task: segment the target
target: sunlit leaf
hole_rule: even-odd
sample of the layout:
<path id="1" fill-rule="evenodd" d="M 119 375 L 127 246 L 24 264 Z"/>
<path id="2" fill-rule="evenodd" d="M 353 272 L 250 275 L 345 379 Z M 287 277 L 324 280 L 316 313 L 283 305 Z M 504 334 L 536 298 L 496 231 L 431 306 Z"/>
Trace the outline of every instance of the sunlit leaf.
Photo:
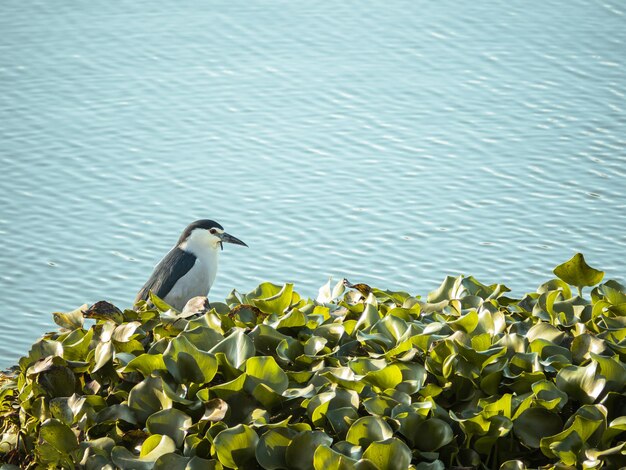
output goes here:
<path id="1" fill-rule="evenodd" d="M 104 342 L 100 342 L 96 347 L 95 352 L 95 362 L 93 367 L 92 372 L 96 372 L 107 364 L 113 357 L 115 351 L 113 344 L 109 341 Z"/>
<path id="2" fill-rule="evenodd" d="M 131 469 L 136 470 L 148 470 L 153 468 L 158 458 L 166 454 L 173 453 L 176 449 L 174 441 L 169 436 L 152 435 L 143 443 L 139 456 L 136 456 L 124 447 L 120 446 L 114 447 L 111 452 L 111 459 L 116 466 L 123 470 Z"/>
<path id="3" fill-rule="evenodd" d="M 211 421 L 220 421 L 224 419 L 228 410 L 228 404 L 223 400 L 219 398 L 215 398 L 210 400 L 205 403 L 205 412 L 201 419 Z"/>
<path id="4" fill-rule="evenodd" d="M 132 338 L 136 331 L 141 325 L 141 323 L 137 321 L 132 322 L 124 323 L 116 327 L 112 335 L 112 340 L 119 342 L 128 342 Z"/>
<path id="5" fill-rule="evenodd" d="M 287 389 L 289 382 L 287 375 L 277 364 L 273 357 L 270 356 L 266 357 L 256 356 L 248 359 L 245 365 L 245 369 L 248 376 L 257 380 L 271 388 L 273 390 L 280 394 Z"/>
<path id="6" fill-rule="evenodd" d="M 314 457 L 314 470 L 351 470 L 355 468 L 356 461 L 345 456 L 333 450 L 326 446 L 319 446 L 315 452 Z"/>
<path id="7" fill-rule="evenodd" d="M 71 330 L 82 328 L 84 320 L 83 314 L 87 309 L 87 305 L 83 305 L 82 307 L 73 311 L 66 313 L 57 312 L 53 313 L 53 318 L 56 323 L 63 328 Z"/>
<path id="8" fill-rule="evenodd" d="M 148 377 L 155 371 L 166 370 L 166 368 L 162 354 L 141 354 L 132 360 L 123 368 L 123 372 L 139 371 L 144 377 Z"/>
<path id="9" fill-rule="evenodd" d="M 305 431 L 292 438 L 286 450 L 285 456 L 287 468 L 296 468 L 304 470 L 310 470 L 314 468 L 314 456 L 316 449 L 322 446 L 330 446 L 332 442 L 332 438 L 323 432 L 315 431 Z"/>
<path id="10" fill-rule="evenodd" d="M 393 432 L 389 425 L 385 421 L 380 418 L 372 416 L 366 416 L 355 421 L 350 427 L 347 434 L 346 441 L 365 448 L 373 441 L 379 441 L 391 438 L 393 436 Z"/>
<path id="11" fill-rule="evenodd" d="M 429 303 L 435 303 L 440 302 L 445 300 L 449 300 L 458 298 L 459 294 L 459 289 L 461 285 L 462 278 L 458 278 L 447 276 L 443 282 L 438 289 L 428 294 L 427 299 Z"/>
<path id="12" fill-rule="evenodd" d="M 500 466 L 499 470 L 526 470 L 527 468 L 523 461 L 519 460 L 510 460 L 505 462 Z"/>
<path id="13" fill-rule="evenodd" d="M 148 417 L 146 421 L 146 427 L 151 434 L 157 434 L 166 435 L 172 438 L 176 444 L 176 447 L 181 447 L 187 430 L 192 425 L 192 418 L 185 413 L 179 410 L 173 408 L 169 408 L 155 413 Z"/>
<path id="14" fill-rule="evenodd" d="M 262 311 L 266 313 L 282 313 L 292 304 L 293 290 L 293 284 L 287 282 L 276 294 L 261 298 L 253 298 L 251 302 Z"/>
<path id="15" fill-rule="evenodd" d="M 383 390 L 391 388 L 394 388 L 403 381 L 403 377 L 402 370 L 398 364 L 393 364 L 383 369 L 368 372 L 363 379 L 364 381 L 373 385 Z"/>
<path id="16" fill-rule="evenodd" d="M 182 384 L 192 382 L 202 384 L 210 382 L 217 371 L 217 361 L 214 355 L 207 352 L 201 351 L 192 344 L 184 336 L 179 336 L 171 341 L 169 345 L 163 354 L 163 359 L 167 369 L 177 382 Z"/>
<path id="17" fill-rule="evenodd" d="M 596 376 L 597 367 L 597 363 L 593 362 L 585 367 L 569 366 L 565 367 L 558 372 L 556 379 L 556 383 L 557 387 L 575 399 L 584 403 L 593 403 L 603 390 L 605 386 L 606 378 Z"/>
<path id="18" fill-rule="evenodd" d="M 581 450 L 583 445 L 583 441 L 578 433 L 571 428 L 556 435 L 542 438 L 541 441 L 541 449 L 544 454 L 549 457 L 557 458 L 567 465 L 575 465 L 578 459 L 577 456 Z"/>
<path id="19" fill-rule="evenodd" d="M 241 329 L 236 329 L 226 338 L 221 341 L 209 351 L 214 354 L 220 352 L 224 353 L 229 362 L 233 367 L 238 368 L 248 359 L 254 355 L 255 349 L 253 342 Z"/>
<path id="20" fill-rule="evenodd" d="M 172 400 L 168 398 L 163 389 L 163 380 L 159 377 L 148 377 L 131 389 L 128 396 L 128 405 L 136 414 L 139 419 L 143 422 L 151 415 L 158 411 L 172 407 Z"/>
<path id="21" fill-rule="evenodd" d="M 39 438 L 44 442 L 52 446 L 58 451 L 62 453 L 69 453 L 78 447 L 78 439 L 69 426 L 56 419 L 47 419 L 41 426 L 39 433 Z"/>
<path id="22" fill-rule="evenodd" d="M 261 436 L 257 445 L 255 453 L 257 461 L 264 469 L 271 470 L 287 468 L 286 452 L 293 439 L 298 433 L 292 429 L 286 428 L 271 429 Z"/>
<path id="23" fill-rule="evenodd" d="M 363 454 L 363 458 L 369 460 L 380 470 L 403 470 L 407 469 L 412 457 L 411 451 L 405 443 L 396 438 L 390 438 L 385 440 L 371 443 L 367 448 Z"/>
<path id="24" fill-rule="evenodd" d="M 570 285 L 576 286 L 580 289 L 585 286 L 593 286 L 601 282 L 604 276 L 604 272 L 590 267 L 585 261 L 584 256 L 580 253 L 576 253 L 571 259 L 555 268 L 553 272 L 558 277 Z"/>
<path id="25" fill-rule="evenodd" d="M 257 434 L 251 427 L 240 424 L 222 431 L 214 438 L 214 444 L 219 461 L 226 467 L 234 468 L 238 468 L 255 459 L 255 450 L 259 439 Z"/>

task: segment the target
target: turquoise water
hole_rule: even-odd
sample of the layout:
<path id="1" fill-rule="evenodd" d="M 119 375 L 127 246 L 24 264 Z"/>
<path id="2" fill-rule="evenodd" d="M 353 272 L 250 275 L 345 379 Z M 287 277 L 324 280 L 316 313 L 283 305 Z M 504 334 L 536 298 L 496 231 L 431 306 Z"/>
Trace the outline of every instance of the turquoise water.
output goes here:
<path id="1" fill-rule="evenodd" d="M 293 282 L 302 294 L 313 297 L 330 276 L 423 294 L 435 288 L 446 274 L 471 273 L 484 282 L 504 282 L 518 294 L 551 277 L 551 268 L 582 250 L 590 264 L 623 281 L 626 276 L 626 9 L 621 0 L 435 2 L 295 1 L 198 2 L 152 1 L 83 2 L 4 0 L 0 5 L 0 310 L 4 324 L 0 332 L 0 367 L 10 365 L 44 332 L 56 328 L 49 313 L 104 299 L 127 307 L 161 256 L 171 247 L 186 224 L 197 218 L 214 218 L 251 248 L 226 247 L 211 299 L 223 299 L 232 288 L 247 291 L 262 281 Z"/>

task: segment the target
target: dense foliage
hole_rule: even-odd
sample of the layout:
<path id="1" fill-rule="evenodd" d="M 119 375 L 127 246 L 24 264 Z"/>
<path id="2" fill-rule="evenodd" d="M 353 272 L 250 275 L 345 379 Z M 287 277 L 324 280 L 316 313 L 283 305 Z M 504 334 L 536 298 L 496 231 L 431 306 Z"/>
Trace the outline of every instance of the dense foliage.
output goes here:
<path id="1" fill-rule="evenodd" d="M 53 316 L 61 330 L 45 335 L 20 361 L 13 377 L 5 376 L 0 393 L 0 460 L 24 467 L 156 469 L 245 468 L 349 469 L 538 468 L 618 468 L 626 465 L 626 289 L 614 280 L 602 283 L 603 273 L 589 267 L 580 254 L 555 269 L 556 278 L 516 300 L 503 285 L 484 285 L 472 277 L 450 277 L 424 299 L 401 292 L 384 291 L 362 284 L 325 284 L 316 300 L 302 299 L 289 284 L 278 286 L 265 283 L 246 295 L 234 291 L 224 303 L 198 304 L 179 315 L 157 298 L 135 310 L 121 311 L 106 302 Z M 595 286 L 586 298 L 581 295 L 584 286 Z M 573 295 L 569 285 L 577 287 L 579 295 Z"/>

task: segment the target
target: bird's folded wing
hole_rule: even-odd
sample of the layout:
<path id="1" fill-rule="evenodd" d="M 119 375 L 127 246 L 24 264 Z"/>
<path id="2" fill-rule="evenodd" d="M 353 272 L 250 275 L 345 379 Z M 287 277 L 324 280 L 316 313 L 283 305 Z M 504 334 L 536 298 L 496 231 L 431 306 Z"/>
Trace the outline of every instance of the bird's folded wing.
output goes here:
<path id="1" fill-rule="evenodd" d="M 175 246 L 159 263 L 146 283 L 139 292 L 135 300 L 135 304 L 140 300 L 149 300 L 149 295 L 150 291 L 162 299 L 169 293 L 179 279 L 185 275 L 194 265 L 197 259 L 194 255 L 183 250 Z"/>

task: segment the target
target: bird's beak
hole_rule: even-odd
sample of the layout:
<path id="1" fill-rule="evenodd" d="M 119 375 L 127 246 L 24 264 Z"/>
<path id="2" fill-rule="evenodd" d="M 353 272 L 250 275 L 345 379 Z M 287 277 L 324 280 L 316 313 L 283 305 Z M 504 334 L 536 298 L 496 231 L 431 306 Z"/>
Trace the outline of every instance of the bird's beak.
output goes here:
<path id="1" fill-rule="evenodd" d="M 248 245 L 242 241 L 235 237 L 225 232 L 220 235 L 220 242 L 222 245 L 222 250 L 223 248 L 223 243 L 228 243 L 245 246 L 247 247 Z"/>

